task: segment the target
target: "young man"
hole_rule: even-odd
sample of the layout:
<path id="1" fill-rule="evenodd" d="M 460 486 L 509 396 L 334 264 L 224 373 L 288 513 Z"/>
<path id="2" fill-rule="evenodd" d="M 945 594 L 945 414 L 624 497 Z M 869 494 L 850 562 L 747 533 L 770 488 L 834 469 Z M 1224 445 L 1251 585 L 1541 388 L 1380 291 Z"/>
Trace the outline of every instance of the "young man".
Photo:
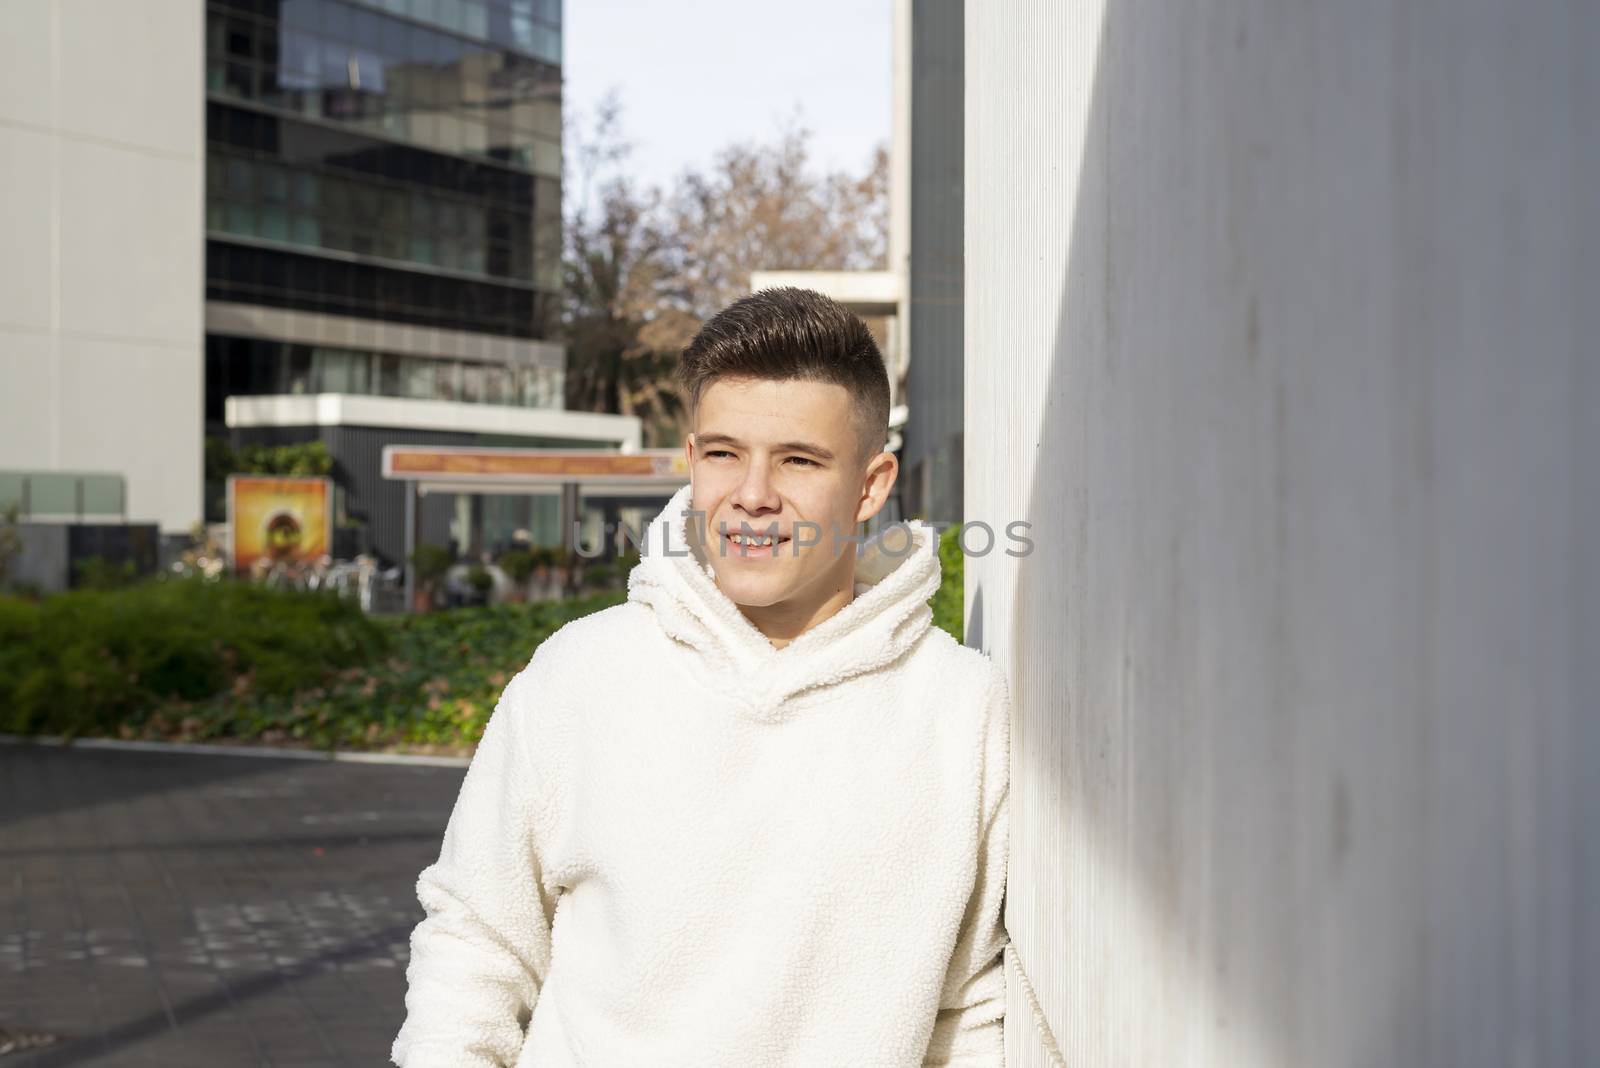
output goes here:
<path id="1" fill-rule="evenodd" d="M 412 936 L 406 1018 L 391 1055 L 404 1068 L 619 1066 L 997 1066 L 1003 1063 L 1002 899 L 1006 877 L 1009 732 L 1008 684 L 996 664 L 932 626 L 928 600 L 941 582 L 936 530 L 922 521 L 893 526 L 862 542 L 859 525 L 880 511 L 897 475 L 897 458 L 885 451 L 889 392 L 883 360 L 862 321 L 818 293 L 785 287 L 742 298 L 708 322 L 683 354 L 681 372 L 694 430 L 685 443 L 692 478 L 649 525 L 625 603 L 564 625 L 506 687 L 465 778 L 436 863 L 421 872 L 417 892 L 427 914 Z"/>

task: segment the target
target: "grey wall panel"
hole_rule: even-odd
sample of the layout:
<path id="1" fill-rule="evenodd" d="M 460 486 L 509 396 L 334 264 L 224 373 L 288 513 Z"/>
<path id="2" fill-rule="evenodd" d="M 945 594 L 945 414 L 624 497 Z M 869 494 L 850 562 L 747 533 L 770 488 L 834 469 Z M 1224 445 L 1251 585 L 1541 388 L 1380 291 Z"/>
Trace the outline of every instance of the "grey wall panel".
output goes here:
<path id="1" fill-rule="evenodd" d="M 969 633 L 1010 671 L 1014 696 L 1008 1064 L 1049 1065 L 1051 1034 L 1067 1065 L 1584 1065 L 1600 1063 L 1600 835 L 1600 563 L 1600 381 L 1594 340 L 1600 333 L 1599 10 L 1576 0 L 1286 5 L 1247 0 L 1119 5 L 1022 0 L 967 9 L 966 330 L 967 520 L 1031 521 L 1035 552 L 968 559 Z"/>
<path id="2" fill-rule="evenodd" d="M 16 555 L 8 562 L 6 574 L 7 585 L 16 588 L 33 587 L 44 593 L 55 593 L 71 588 L 70 528 L 67 524 L 25 522 L 17 524 L 15 531 L 17 538 Z"/>
<path id="3" fill-rule="evenodd" d="M 469 445 L 475 443 L 472 435 L 438 432 L 359 427 L 332 427 L 322 430 L 330 450 L 337 460 L 337 474 L 348 491 L 346 510 L 366 518 L 373 551 L 388 562 L 401 563 L 404 559 L 405 533 L 405 499 L 409 488 L 407 483 L 382 477 L 382 450 L 387 444 L 432 445 Z M 453 500 L 450 496 L 432 495 L 421 498 L 420 543 L 449 545 Z"/>
<path id="4" fill-rule="evenodd" d="M 911 360 L 905 394 L 911 414 L 905 430 L 901 459 L 907 481 L 906 507 L 935 520 L 958 521 L 961 514 L 963 395 L 963 172 L 964 0 L 924 0 L 914 4 L 911 33 L 911 238 L 908 271 Z"/>

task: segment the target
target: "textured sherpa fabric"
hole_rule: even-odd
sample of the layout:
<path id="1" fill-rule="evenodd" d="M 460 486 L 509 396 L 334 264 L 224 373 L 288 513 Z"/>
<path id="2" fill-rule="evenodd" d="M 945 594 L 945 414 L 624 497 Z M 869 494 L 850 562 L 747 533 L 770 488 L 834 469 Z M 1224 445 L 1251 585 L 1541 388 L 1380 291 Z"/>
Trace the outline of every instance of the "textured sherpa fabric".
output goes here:
<path id="1" fill-rule="evenodd" d="M 888 528 L 860 548 L 853 601 L 782 649 L 775 649 L 716 585 L 703 548 L 687 535 L 688 486 L 652 521 L 624 603 L 567 624 L 545 641 L 503 693 L 465 778 L 436 862 L 421 873 L 416 891 L 427 915 L 412 934 L 405 1021 L 391 1049 L 394 1063 L 409 1068 L 504 1065 L 525 1068 L 1002 1065 L 1004 993 L 1002 910 L 1008 834 L 1009 691 L 1000 667 L 932 625 L 928 601 L 941 579 L 935 528 L 917 521 Z"/>

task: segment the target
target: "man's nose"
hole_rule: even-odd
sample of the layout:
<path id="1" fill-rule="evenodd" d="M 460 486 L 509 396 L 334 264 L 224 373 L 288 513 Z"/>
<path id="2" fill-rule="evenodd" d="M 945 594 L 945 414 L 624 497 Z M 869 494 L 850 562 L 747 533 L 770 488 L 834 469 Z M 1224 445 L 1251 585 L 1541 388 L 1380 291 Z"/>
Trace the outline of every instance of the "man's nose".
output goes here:
<path id="1" fill-rule="evenodd" d="M 777 509 L 779 504 L 773 484 L 764 464 L 751 463 L 739 485 L 734 501 L 747 513 L 759 513 Z"/>

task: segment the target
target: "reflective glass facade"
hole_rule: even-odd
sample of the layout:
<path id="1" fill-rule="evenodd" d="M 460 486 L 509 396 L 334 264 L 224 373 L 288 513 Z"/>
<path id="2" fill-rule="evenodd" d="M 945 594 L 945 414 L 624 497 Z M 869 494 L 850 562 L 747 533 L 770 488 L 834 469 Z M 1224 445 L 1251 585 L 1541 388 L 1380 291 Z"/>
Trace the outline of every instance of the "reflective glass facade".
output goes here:
<path id="1" fill-rule="evenodd" d="M 216 240 L 207 241 L 208 298 L 219 300 L 387 320 L 394 322 L 523 337 L 546 337 L 543 324 L 555 321 L 557 295 L 520 287 L 492 285 L 426 273 L 395 270 L 365 262 L 352 262 Z"/>
<path id="2" fill-rule="evenodd" d="M 337 159 L 287 166 L 274 153 L 213 142 L 208 155 L 207 230 L 213 233 L 377 257 L 478 277 L 531 284 L 534 271 L 532 205 L 498 201 L 491 196 L 361 173 Z M 272 126 L 276 120 L 252 115 L 244 126 Z"/>
<path id="3" fill-rule="evenodd" d="M 525 338 L 550 336 L 560 280 L 560 2 L 546 0 L 210 0 L 207 16 L 207 266 L 209 298 Z"/>
<path id="4" fill-rule="evenodd" d="M 551 177 L 560 175 L 560 5 L 542 0 L 393 0 L 359 3 L 348 0 L 214 0 L 208 15 L 207 90 L 212 96 L 288 112 L 447 153 L 492 159 Z"/>
<path id="5" fill-rule="evenodd" d="M 550 339 L 556 328 L 561 280 L 561 0 L 206 0 L 206 275 L 208 300 L 524 339 Z M 208 434 L 243 440 L 299 440 L 306 428 L 257 428 L 229 433 L 223 422 L 227 396 L 332 393 L 556 409 L 564 407 L 563 370 L 209 334 L 206 338 L 205 419 Z M 323 428 L 339 470 L 341 509 L 368 518 L 372 540 L 390 560 L 402 555 L 403 492 L 380 476 L 371 428 Z M 448 442 L 453 435 L 399 428 L 381 431 L 397 440 Z M 208 519 L 222 520 L 220 492 L 207 492 Z M 402 348 L 413 354 L 424 341 L 413 335 Z"/>
<path id="6" fill-rule="evenodd" d="M 251 395 L 335 393 L 557 409 L 563 407 L 564 372 L 548 368 L 412 356 L 212 335 L 206 342 L 207 421 L 221 423 L 227 396 Z"/>

